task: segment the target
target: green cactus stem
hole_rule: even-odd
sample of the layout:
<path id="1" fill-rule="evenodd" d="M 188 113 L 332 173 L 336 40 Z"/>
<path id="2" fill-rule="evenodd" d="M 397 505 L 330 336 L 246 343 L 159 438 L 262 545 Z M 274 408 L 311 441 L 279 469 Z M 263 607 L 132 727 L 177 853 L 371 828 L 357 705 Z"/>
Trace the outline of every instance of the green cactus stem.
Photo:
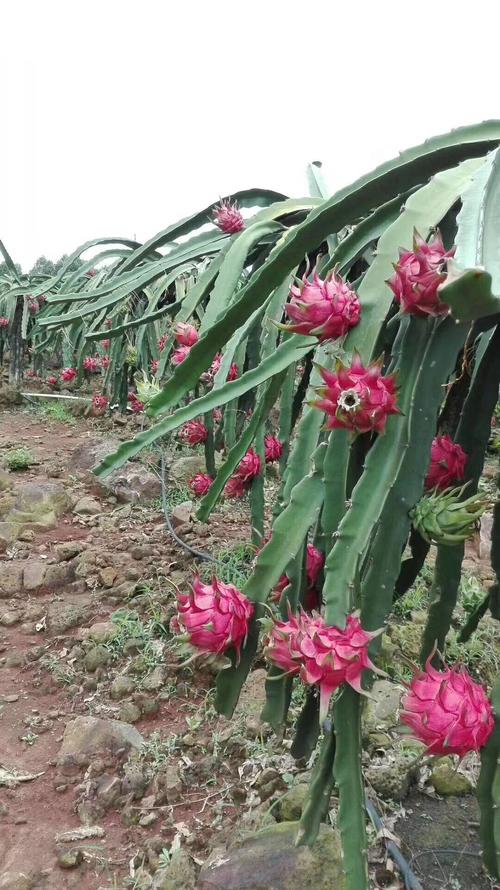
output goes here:
<path id="1" fill-rule="evenodd" d="M 326 720 L 324 724 L 324 734 L 321 746 L 310 783 L 308 796 L 302 814 L 296 841 L 296 846 L 312 844 L 317 836 L 321 822 L 325 819 L 329 809 L 331 795 L 335 784 L 334 767 L 336 744 L 335 734 L 330 720 Z M 309 711 L 312 711 L 312 701 L 316 702 L 319 710 L 319 698 L 310 689 L 306 705 L 309 701 Z"/>
<path id="2" fill-rule="evenodd" d="M 500 878 L 500 680 L 497 679 L 492 695 L 493 706 L 495 715 L 495 727 L 491 736 L 481 753 L 481 768 L 477 790 L 477 795 L 481 813 L 479 832 L 482 846 L 484 863 L 490 874 L 495 878 Z"/>

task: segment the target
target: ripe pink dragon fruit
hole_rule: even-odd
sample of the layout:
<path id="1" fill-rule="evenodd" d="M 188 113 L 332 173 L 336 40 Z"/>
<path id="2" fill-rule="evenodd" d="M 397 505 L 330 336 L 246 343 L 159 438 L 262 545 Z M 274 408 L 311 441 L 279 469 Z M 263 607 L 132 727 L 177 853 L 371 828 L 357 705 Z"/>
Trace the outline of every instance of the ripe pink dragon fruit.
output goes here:
<path id="1" fill-rule="evenodd" d="M 173 331 L 175 338 L 178 344 L 191 347 L 197 343 L 199 339 L 199 334 L 195 327 L 191 324 L 179 322 L 174 328 Z"/>
<path id="2" fill-rule="evenodd" d="M 228 481 L 224 490 L 225 496 L 229 498 L 239 498 L 243 497 L 250 487 L 250 483 L 248 483 L 237 474 L 233 474 Z"/>
<path id="3" fill-rule="evenodd" d="M 0 318 L 0 328 L 7 328 L 9 325 L 9 321 L 6 317 L 2 316 Z"/>
<path id="4" fill-rule="evenodd" d="M 98 358 L 89 356 L 84 359 L 83 363 L 83 367 L 86 372 L 91 373 L 97 373 L 100 369 L 100 362 Z"/>
<path id="5" fill-rule="evenodd" d="M 308 583 L 310 587 L 314 587 L 323 568 L 325 561 L 325 557 L 324 553 L 312 544 L 307 544 L 306 567 L 306 571 Z"/>
<path id="6" fill-rule="evenodd" d="M 53 375 L 52 375 L 48 377 L 46 381 L 48 385 L 53 387 L 57 386 L 59 381 L 58 380 L 57 376 Z"/>
<path id="7" fill-rule="evenodd" d="M 145 407 L 144 403 L 137 398 L 135 398 L 130 400 L 130 408 L 132 413 L 136 414 L 144 412 Z"/>
<path id="8" fill-rule="evenodd" d="M 110 358 L 107 356 L 103 356 L 100 361 L 101 361 L 101 367 L 103 370 L 107 370 L 109 368 L 110 364 Z"/>
<path id="9" fill-rule="evenodd" d="M 181 345 L 174 351 L 170 359 L 172 365 L 177 366 L 184 362 L 189 355 L 191 347 L 183 345 Z"/>
<path id="10" fill-rule="evenodd" d="M 160 352 L 162 352 L 167 344 L 169 339 L 168 334 L 164 334 L 159 338 L 158 343 L 158 348 Z"/>
<path id="11" fill-rule="evenodd" d="M 220 654 L 233 646 L 239 658 L 240 649 L 248 634 L 249 623 L 254 611 L 254 606 L 237 588 L 230 584 L 226 584 L 214 577 L 211 584 L 204 584 L 199 577 L 195 577 L 190 594 L 178 594 L 178 615 L 179 625 L 185 629 L 189 636 L 189 642 L 202 652 Z"/>
<path id="12" fill-rule="evenodd" d="M 286 329 L 300 334 L 317 336 L 320 342 L 337 339 L 346 335 L 348 331 L 359 323 L 361 310 L 360 302 L 354 290 L 338 275 L 333 271 L 323 280 L 314 272 L 312 283 L 303 277 L 301 286 L 291 286 L 291 297 L 284 309 L 295 324 L 287 325 Z"/>
<path id="13" fill-rule="evenodd" d="M 237 364 L 238 363 L 232 362 L 234 363 L 231 363 L 229 371 L 227 377 L 227 381 L 233 381 L 239 378 L 239 368 Z"/>
<path id="14" fill-rule="evenodd" d="M 279 460 L 283 452 L 283 444 L 277 437 L 270 435 L 266 435 L 264 440 L 265 448 L 265 464 L 274 462 Z"/>
<path id="15" fill-rule="evenodd" d="M 345 630 L 326 625 L 322 617 L 318 615 L 310 616 L 301 611 L 298 616 L 290 615 L 287 622 L 276 622 L 270 633 L 264 652 L 269 660 L 290 673 L 298 673 L 303 682 L 309 685 L 318 685 L 320 692 L 320 722 L 326 718 L 331 695 L 345 682 L 362 694 L 361 681 L 363 672 L 366 668 L 380 673 L 370 659 L 368 653 L 368 647 L 371 641 L 379 632 L 370 633 L 363 630 L 358 618 L 353 615 L 348 616 Z"/>
<path id="16" fill-rule="evenodd" d="M 353 358 L 351 366 L 347 368 L 339 361 L 336 372 L 321 368 L 321 375 L 327 385 L 316 390 L 322 398 L 311 403 L 328 414 L 327 429 L 344 428 L 360 433 L 375 431 L 383 434 L 389 414 L 400 413 L 396 403 L 396 384 L 394 375 L 382 375 L 380 363 L 376 362 L 365 367 L 357 353 Z"/>
<path id="17" fill-rule="evenodd" d="M 210 377 L 214 377 L 216 375 L 220 368 L 222 360 L 222 353 L 217 353 L 213 360 L 209 370 L 207 372 Z"/>
<path id="18" fill-rule="evenodd" d="M 150 366 L 152 375 L 156 375 L 157 373 L 159 368 L 160 360 L 158 359 L 153 359 Z"/>
<path id="19" fill-rule="evenodd" d="M 445 269 L 446 261 L 454 255 L 455 247 L 446 253 L 440 234 L 436 233 L 428 243 L 414 230 L 413 250 L 409 251 L 401 248 L 399 260 L 394 266 L 395 272 L 388 283 L 403 312 L 422 317 L 447 315 L 450 307 L 441 301 L 438 294 L 438 289 L 446 277 Z"/>
<path id="20" fill-rule="evenodd" d="M 40 305 L 38 300 L 30 296 L 27 297 L 28 305 L 28 311 L 33 314 L 39 313 L 38 312 L 40 308 Z"/>
<path id="21" fill-rule="evenodd" d="M 109 350 L 111 341 L 109 340 L 111 339 L 103 339 L 101 342 L 102 347 L 105 351 Z"/>
<path id="22" fill-rule="evenodd" d="M 221 409 L 219 408 L 214 408 L 212 414 L 214 423 L 219 423 L 221 422 L 223 418 L 223 414 Z"/>
<path id="23" fill-rule="evenodd" d="M 203 473 L 197 473 L 188 483 L 191 490 L 196 497 L 203 497 L 209 490 L 214 480 L 210 475 Z"/>
<path id="24" fill-rule="evenodd" d="M 431 448 L 431 458 L 425 482 L 425 489 L 436 488 L 440 490 L 444 490 L 463 480 L 467 461 L 467 455 L 460 445 L 454 442 L 448 435 L 434 438 Z"/>
<path id="25" fill-rule="evenodd" d="M 109 404 L 109 401 L 107 397 L 99 393 L 95 393 L 93 397 L 92 402 L 93 412 L 96 414 L 103 414 L 106 410 Z"/>
<path id="26" fill-rule="evenodd" d="M 63 369 L 61 373 L 61 381 L 70 382 L 74 380 L 77 376 L 77 371 L 74 367 L 69 367 Z"/>
<path id="27" fill-rule="evenodd" d="M 214 222 L 225 234 L 234 234 L 241 231 L 245 228 L 244 220 L 236 202 L 232 202 L 225 200 L 215 207 L 213 213 Z"/>
<path id="28" fill-rule="evenodd" d="M 184 424 L 179 431 L 179 438 L 184 444 L 192 446 L 204 443 L 208 437 L 208 429 L 202 421 L 198 420 L 192 420 Z"/>
<path id="29" fill-rule="evenodd" d="M 485 745 L 494 727 L 492 706 L 482 686 L 475 682 L 463 666 L 448 668 L 438 672 L 431 664 L 432 655 L 427 662 L 425 669 L 414 676 L 408 691 L 403 697 L 401 716 L 402 721 L 411 728 L 413 736 L 426 744 L 428 753 L 440 755 L 456 754 L 462 757 L 470 751 L 477 751 Z"/>
<path id="30" fill-rule="evenodd" d="M 253 478 L 261 474 L 262 466 L 262 462 L 260 457 L 253 448 L 250 448 L 240 463 L 237 470 L 237 475 L 245 482 L 251 482 Z"/>

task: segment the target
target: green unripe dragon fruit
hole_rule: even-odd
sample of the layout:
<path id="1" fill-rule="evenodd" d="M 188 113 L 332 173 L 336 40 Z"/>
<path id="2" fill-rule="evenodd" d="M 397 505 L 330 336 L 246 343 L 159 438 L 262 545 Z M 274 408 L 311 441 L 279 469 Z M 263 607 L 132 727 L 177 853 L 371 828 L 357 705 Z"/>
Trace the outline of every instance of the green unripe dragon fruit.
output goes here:
<path id="1" fill-rule="evenodd" d="M 461 500 L 466 486 L 441 492 L 436 491 L 422 498 L 410 514 L 414 527 L 427 542 L 452 546 L 465 541 L 473 535 L 477 522 L 485 511 L 492 506 L 492 502 L 480 493 L 473 495 L 467 499 Z"/>
<path id="2" fill-rule="evenodd" d="M 153 377 L 150 381 L 147 375 L 143 370 L 142 374 L 142 378 L 138 375 L 135 379 L 136 387 L 139 400 L 145 405 L 147 406 L 152 399 L 161 391 L 161 387 Z"/>

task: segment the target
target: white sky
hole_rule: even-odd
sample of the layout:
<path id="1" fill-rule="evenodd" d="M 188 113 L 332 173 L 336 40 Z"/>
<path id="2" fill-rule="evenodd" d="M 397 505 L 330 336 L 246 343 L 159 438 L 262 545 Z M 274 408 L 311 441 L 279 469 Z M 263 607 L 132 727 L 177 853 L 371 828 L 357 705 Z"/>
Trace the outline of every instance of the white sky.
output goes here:
<path id="1" fill-rule="evenodd" d="M 500 14 L 497 0 L 420 2 L 307 0 L 204 0 L 0 0 L 0 57 L 2 128 L 0 143 L 0 238 L 25 269 L 42 253 L 55 260 L 89 238 L 110 235 L 145 239 L 170 223 L 230 192 L 253 186 L 274 188 L 296 197 L 306 194 L 305 167 L 310 160 L 322 160 L 328 184 L 335 190 L 401 150 L 452 127 L 500 116 L 498 35 Z"/>

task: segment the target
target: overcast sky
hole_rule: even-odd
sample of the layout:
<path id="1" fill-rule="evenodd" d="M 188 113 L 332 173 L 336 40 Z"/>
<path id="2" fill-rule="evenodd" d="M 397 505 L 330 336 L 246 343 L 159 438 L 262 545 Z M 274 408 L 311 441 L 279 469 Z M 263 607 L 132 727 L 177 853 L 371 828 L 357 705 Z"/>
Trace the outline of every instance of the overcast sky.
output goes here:
<path id="1" fill-rule="evenodd" d="M 307 0 L 298 4 L 292 0 L 98 0 L 4 0 L 0 4 L 0 65 L 2 102 L 0 236 L 16 260 L 26 268 L 42 253 L 55 260 L 89 238 L 113 235 L 145 239 L 168 224 L 226 194 L 252 186 L 273 188 L 294 196 L 306 194 L 305 167 L 310 160 L 321 160 L 332 192 L 405 148 L 452 127 L 500 116 L 497 1 L 493 0 L 421 2 Z"/>

